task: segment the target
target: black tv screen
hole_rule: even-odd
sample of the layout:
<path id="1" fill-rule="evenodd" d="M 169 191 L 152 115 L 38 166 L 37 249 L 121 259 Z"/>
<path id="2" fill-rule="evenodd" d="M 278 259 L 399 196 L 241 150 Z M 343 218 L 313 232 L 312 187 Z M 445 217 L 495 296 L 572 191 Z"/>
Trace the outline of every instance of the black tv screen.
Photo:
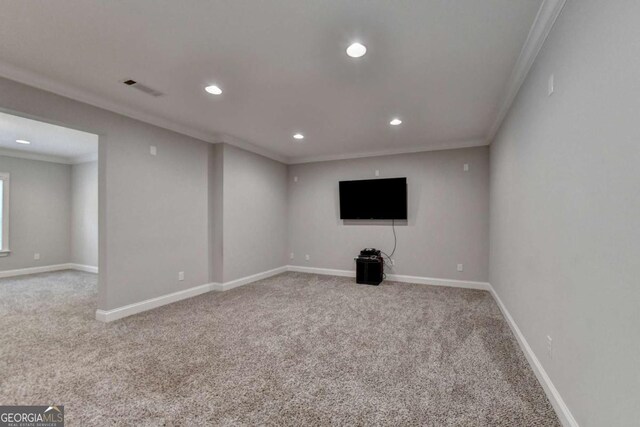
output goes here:
<path id="1" fill-rule="evenodd" d="M 401 219 L 407 219 L 407 178 L 392 178 L 390 179 L 380 179 L 349 181 L 340 181 L 339 185 L 340 207 L 340 219 L 376 219 L 380 220 Z"/>

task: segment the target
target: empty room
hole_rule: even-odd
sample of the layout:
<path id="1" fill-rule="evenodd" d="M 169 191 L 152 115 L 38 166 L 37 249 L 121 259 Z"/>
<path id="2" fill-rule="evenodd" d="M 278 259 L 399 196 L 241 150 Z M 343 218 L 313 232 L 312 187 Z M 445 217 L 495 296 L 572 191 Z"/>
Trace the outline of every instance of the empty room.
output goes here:
<path id="1" fill-rule="evenodd" d="M 383 426 L 636 426 L 640 404 L 640 219 L 640 2 L 581 0 L 276 0 L 198 1 L 0 0 L 0 426 L 378 425 Z"/>

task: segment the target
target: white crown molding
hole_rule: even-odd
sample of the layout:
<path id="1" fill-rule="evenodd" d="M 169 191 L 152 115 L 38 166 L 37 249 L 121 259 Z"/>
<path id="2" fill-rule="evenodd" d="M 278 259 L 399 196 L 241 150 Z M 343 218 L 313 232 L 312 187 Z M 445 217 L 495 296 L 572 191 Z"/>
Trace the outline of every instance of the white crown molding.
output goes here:
<path id="1" fill-rule="evenodd" d="M 489 144 L 493 141 L 530 70 L 557 18 L 561 12 L 565 4 L 566 0 L 543 0 L 512 72 L 503 99 L 502 103 L 495 120 L 488 133 L 486 139 L 486 143 Z"/>
<path id="2" fill-rule="evenodd" d="M 107 100 L 97 95 L 85 90 L 74 88 L 44 76 L 38 73 L 31 71 L 0 61 L 0 76 L 18 82 L 106 110 L 143 122 L 211 143 L 217 143 L 224 142 L 281 162 L 286 163 L 287 158 L 262 148 L 238 138 L 223 134 L 203 132 L 175 122 L 165 118 Z"/>
<path id="3" fill-rule="evenodd" d="M 8 149 L 4 148 L 0 148 L 0 156 L 4 156 L 16 158 L 48 162 L 64 164 L 68 164 L 69 165 L 74 163 L 73 159 L 70 158 L 52 155 L 42 154 L 23 151 Z"/>
<path id="4" fill-rule="evenodd" d="M 107 100 L 85 90 L 74 88 L 34 72 L 2 62 L 0 62 L 0 76 L 81 102 L 160 127 L 209 142 L 218 142 L 217 136 L 197 131 L 164 118 L 150 114 Z"/>
<path id="5" fill-rule="evenodd" d="M 492 142 L 528 73 L 564 5 L 566 0 L 543 0 L 510 77 L 501 106 L 486 138 L 446 142 L 437 144 L 333 155 L 289 157 L 283 156 L 249 142 L 233 136 L 224 134 L 202 132 L 164 118 L 110 101 L 84 90 L 73 88 L 36 73 L 15 66 L 0 62 L 0 76 L 88 104 L 210 143 L 225 143 L 286 164 L 296 164 L 383 156 L 474 147 L 488 145 Z"/>
<path id="6" fill-rule="evenodd" d="M 98 160 L 98 154 L 97 152 L 95 153 L 90 153 L 85 155 L 77 156 L 72 158 L 72 163 L 75 164 L 94 162 Z"/>
<path id="7" fill-rule="evenodd" d="M 67 157 L 23 151 L 4 148 L 0 148 L 0 156 L 2 156 L 47 162 L 70 165 L 96 161 L 98 160 L 98 153 L 91 153 L 84 155 L 73 157 Z"/>
<path id="8" fill-rule="evenodd" d="M 228 144 L 236 147 L 271 159 L 285 164 L 289 164 L 289 158 L 285 156 L 280 155 L 251 143 L 243 140 L 239 138 L 228 135 L 221 135 L 220 142 Z"/>
<path id="9" fill-rule="evenodd" d="M 211 133 L 202 132 L 164 118 L 107 100 L 85 90 L 71 87 L 37 73 L 14 66 L 0 61 L 0 76 L 15 81 L 87 104 L 185 135 L 210 143 L 225 143 L 285 164 L 293 164 L 383 156 L 391 155 L 472 147 L 488 145 L 488 142 L 483 139 L 476 139 L 447 142 L 429 145 L 400 148 L 393 148 L 384 150 L 335 155 L 300 157 L 287 157 L 244 140 L 227 134 Z M 87 161 L 82 159 L 57 157 L 57 160 L 44 160 L 67 164 L 72 164 Z"/>
<path id="10" fill-rule="evenodd" d="M 387 149 L 375 151 L 345 154 L 317 156 L 299 157 L 290 158 L 288 164 L 298 164 L 318 162 L 329 161 L 353 159 L 384 156 L 434 151 L 475 147 L 488 145 L 487 140 L 480 138 L 467 140 L 454 141 L 431 145 L 418 146 L 398 148 Z"/>

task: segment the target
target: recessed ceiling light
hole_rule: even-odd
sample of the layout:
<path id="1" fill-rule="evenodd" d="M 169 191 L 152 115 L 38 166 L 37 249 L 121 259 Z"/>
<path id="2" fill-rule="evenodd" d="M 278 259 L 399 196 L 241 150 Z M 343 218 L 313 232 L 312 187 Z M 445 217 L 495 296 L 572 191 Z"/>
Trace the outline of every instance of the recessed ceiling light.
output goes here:
<path id="1" fill-rule="evenodd" d="M 295 139 L 300 140 L 304 139 L 304 135 L 300 133 L 297 133 L 293 135 L 294 140 Z"/>
<path id="2" fill-rule="evenodd" d="M 390 121 L 390 125 L 395 126 L 400 125 L 402 122 L 403 121 L 398 118 L 395 118 Z"/>
<path id="3" fill-rule="evenodd" d="M 20 144 L 24 144 L 27 145 L 31 144 L 31 142 L 26 140 L 18 139 L 15 141 Z"/>
<path id="4" fill-rule="evenodd" d="M 222 91 L 218 86 L 214 85 L 209 85 L 211 86 L 208 86 L 204 89 L 209 93 L 215 95 L 219 95 L 223 92 Z"/>
<path id="5" fill-rule="evenodd" d="M 364 56 L 367 50 L 365 46 L 360 43 L 356 42 L 356 43 L 351 44 L 346 50 L 347 55 L 353 58 L 358 58 Z"/>

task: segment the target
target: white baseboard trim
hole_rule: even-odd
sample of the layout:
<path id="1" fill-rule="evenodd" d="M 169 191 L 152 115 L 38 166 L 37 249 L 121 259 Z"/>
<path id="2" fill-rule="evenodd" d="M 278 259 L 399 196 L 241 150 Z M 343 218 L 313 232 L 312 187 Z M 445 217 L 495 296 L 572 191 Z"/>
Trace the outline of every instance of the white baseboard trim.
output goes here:
<path id="1" fill-rule="evenodd" d="M 223 283 L 211 283 L 191 288 L 110 310 L 96 310 L 96 319 L 105 322 L 109 322 L 175 302 L 211 291 L 225 291 L 280 274 L 288 271 L 338 276 L 355 277 L 355 271 L 293 266 L 288 265 Z M 476 289 L 489 290 L 489 283 L 478 282 L 399 275 L 389 275 L 388 280 L 401 282 Z M 65 264 L 57 266 L 59 270 L 72 268 L 84 271 L 93 267 L 74 264 Z"/>
<path id="2" fill-rule="evenodd" d="M 72 263 L 70 265 L 69 263 L 69 268 L 74 270 L 86 272 L 91 273 L 98 274 L 98 267 L 96 266 L 85 265 Z"/>
<path id="3" fill-rule="evenodd" d="M 276 275 L 288 271 L 287 266 L 283 266 L 274 269 L 252 275 L 230 281 L 223 283 L 216 283 L 214 290 L 221 291 L 225 291 L 241 286 Z"/>
<path id="4" fill-rule="evenodd" d="M 451 279 L 433 278 L 416 276 L 388 274 L 386 280 L 405 283 L 422 284 L 437 286 L 455 287 L 462 288 L 483 290 L 490 291 L 490 286 L 488 282 L 466 281 Z M 290 265 L 287 270 L 289 271 L 316 274 L 349 277 L 355 277 L 355 271 L 330 269 L 299 266 L 294 266 Z"/>
<path id="5" fill-rule="evenodd" d="M 96 310 L 96 319 L 103 322 L 109 322 L 156 308 L 208 292 L 212 289 L 212 284 L 205 284 L 180 291 L 149 299 L 110 310 Z"/>
<path id="6" fill-rule="evenodd" d="M 293 272 L 297 272 L 313 274 L 328 275 L 334 276 L 349 277 L 355 277 L 356 275 L 355 271 L 345 270 L 332 269 L 311 267 L 300 266 L 288 265 L 286 270 Z"/>
<path id="7" fill-rule="evenodd" d="M 580 427 L 567 406 L 537 357 L 533 351 L 511 315 L 493 287 L 489 284 L 489 291 L 493 297 L 514 334 L 530 365 L 543 388 L 548 398 L 555 410 L 563 426 L 568 427 Z"/>
<path id="8" fill-rule="evenodd" d="M 528 361 L 556 412 L 563 426 L 572 427 L 579 427 L 578 424 L 538 359 L 507 309 L 491 285 L 486 282 L 468 281 L 389 274 L 387 280 L 410 283 L 484 290 L 489 291 L 493 297 L 514 334 Z M 96 310 L 96 320 L 107 322 L 116 320 L 211 291 L 225 291 L 289 271 L 314 274 L 348 277 L 355 277 L 355 271 L 288 265 L 223 283 L 211 283 L 191 288 L 110 310 Z M 71 264 L 58 265 L 0 272 L 0 278 L 20 275 L 62 270 L 73 268 L 83 271 L 87 268 L 94 269 L 94 267 Z"/>
<path id="9" fill-rule="evenodd" d="M 400 282 L 464 288 L 484 290 L 489 291 L 493 297 L 514 334 L 529 363 L 557 414 L 563 426 L 570 427 L 580 427 L 557 390 L 537 357 L 529 345 L 519 328 L 492 286 L 487 282 L 465 281 L 402 275 L 388 274 L 387 280 Z M 289 265 L 287 271 L 347 277 L 355 277 L 355 271 L 298 266 Z"/>
<path id="10" fill-rule="evenodd" d="M 572 427 L 579 427 L 578 424 L 538 359 L 507 309 L 491 285 L 486 282 L 466 281 L 403 275 L 389 274 L 387 280 L 410 283 L 484 290 L 488 291 L 493 297 L 514 334 L 528 361 L 556 412 L 563 426 Z M 110 310 L 96 310 L 96 319 L 103 322 L 108 322 L 116 320 L 211 291 L 225 291 L 289 271 L 314 274 L 348 277 L 355 277 L 355 271 L 288 265 L 223 283 L 211 283 L 202 285 Z M 0 277 L 61 270 L 72 268 L 84 271 L 85 267 L 92 268 L 96 267 L 83 266 L 72 264 L 59 265 L 1 272 Z"/>
<path id="11" fill-rule="evenodd" d="M 59 271 L 64 270 L 71 269 L 70 264 L 60 264 L 54 265 L 32 267 L 12 270 L 0 271 L 0 278 L 5 278 L 41 273 Z"/>
<path id="12" fill-rule="evenodd" d="M 430 278 L 426 277 L 410 276 L 405 275 L 387 274 L 387 280 L 408 283 L 432 285 L 433 286 L 439 286 L 463 288 L 469 289 L 484 290 L 488 291 L 490 287 L 489 283 L 485 282 L 467 281 L 452 279 Z"/>
<path id="13" fill-rule="evenodd" d="M 132 304 L 110 310 L 96 310 L 96 319 L 103 322 L 109 322 L 156 308 L 211 291 L 225 291 L 285 272 L 287 271 L 287 266 L 277 268 L 223 283 L 211 283 L 202 285 Z"/>
<path id="14" fill-rule="evenodd" d="M 71 263 L 65 263 L 67 264 L 62 264 L 43 266 L 31 267 L 19 269 L 0 271 L 0 278 L 6 278 L 34 274 L 67 270 L 75 270 L 98 274 L 98 267 L 91 266 Z"/>

